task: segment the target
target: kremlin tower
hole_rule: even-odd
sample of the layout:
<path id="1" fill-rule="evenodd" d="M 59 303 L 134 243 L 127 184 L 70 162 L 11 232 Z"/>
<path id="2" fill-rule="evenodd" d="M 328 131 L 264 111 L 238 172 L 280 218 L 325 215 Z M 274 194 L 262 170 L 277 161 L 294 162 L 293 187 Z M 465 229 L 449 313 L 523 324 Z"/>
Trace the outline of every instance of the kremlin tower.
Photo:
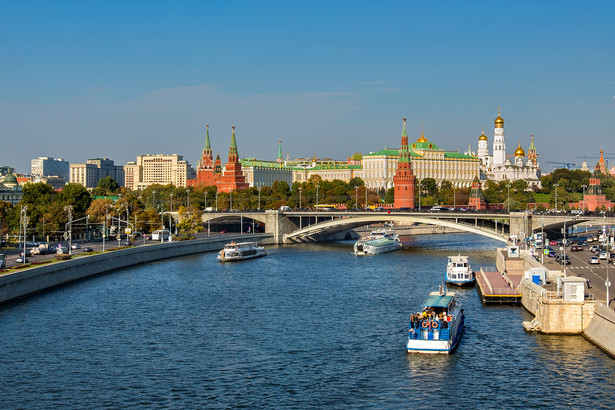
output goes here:
<path id="1" fill-rule="evenodd" d="M 410 156 L 408 146 L 408 138 L 406 130 L 406 119 L 404 116 L 403 121 L 403 127 L 401 139 L 401 148 L 398 159 L 397 170 L 393 178 L 394 192 L 394 209 L 406 208 L 415 209 L 415 177 L 412 171 L 412 166 L 410 160 Z"/>
<path id="2" fill-rule="evenodd" d="M 486 209 L 486 202 L 481 188 L 481 184 L 477 175 L 475 177 L 472 183 L 471 193 L 469 199 L 468 205 L 470 209 L 475 209 L 477 210 Z"/>
<path id="3" fill-rule="evenodd" d="M 477 156 L 481 162 L 481 166 L 486 168 L 490 167 L 490 161 L 488 147 L 488 137 L 484 134 L 484 127 L 482 133 L 479 137 L 478 141 L 478 145 Z"/>
<path id="4" fill-rule="evenodd" d="M 245 189 L 249 187 L 249 184 L 245 182 L 245 177 L 242 172 L 241 165 L 238 154 L 235 133 L 235 127 L 233 124 L 232 131 L 231 143 L 229 151 L 228 160 L 226 164 L 224 173 L 217 184 L 218 190 L 222 192 L 230 192 L 239 189 Z"/>

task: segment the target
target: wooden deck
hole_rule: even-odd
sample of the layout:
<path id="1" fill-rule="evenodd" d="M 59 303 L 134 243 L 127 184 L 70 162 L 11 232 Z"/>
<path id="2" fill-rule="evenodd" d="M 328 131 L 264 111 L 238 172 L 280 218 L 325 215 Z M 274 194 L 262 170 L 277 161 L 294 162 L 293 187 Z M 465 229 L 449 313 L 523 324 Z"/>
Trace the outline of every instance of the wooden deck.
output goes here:
<path id="1" fill-rule="evenodd" d="M 495 271 L 485 271 L 481 268 L 476 274 L 477 289 L 482 303 L 487 304 L 520 304 L 521 300 L 521 294 L 516 290 L 524 274 L 518 273 L 505 274 Z"/>

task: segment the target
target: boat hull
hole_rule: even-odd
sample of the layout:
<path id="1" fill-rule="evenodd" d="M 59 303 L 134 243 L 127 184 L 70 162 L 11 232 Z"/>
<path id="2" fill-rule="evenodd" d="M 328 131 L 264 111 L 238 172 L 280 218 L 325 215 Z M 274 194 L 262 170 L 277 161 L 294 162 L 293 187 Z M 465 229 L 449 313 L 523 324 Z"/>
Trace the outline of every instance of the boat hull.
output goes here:
<path id="1" fill-rule="evenodd" d="M 266 252 L 262 252 L 264 253 L 258 253 L 254 255 L 238 256 L 234 256 L 230 257 L 226 256 L 220 256 L 219 254 L 218 258 L 219 262 L 233 262 L 262 257 L 266 256 Z"/>
<path id="2" fill-rule="evenodd" d="M 426 354 L 450 354 L 455 350 L 459 343 L 464 327 L 464 318 L 462 314 L 452 329 L 452 337 L 443 340 L 423 338 L 416 339 L 412 338 L 412 332 L 409 337 L 407 345 L 407 353 Z M 423 336 L 429 336 L 430 331 L 428 329 L 426 335 L 420 330 L 421 333 L 419 337 Z M 435 332 L 431 331 L 432 335 Z"/>
<path id="3" fill-rule="evenodd" d="M 447 278 L 446 283 L 449 284 L 454 285 L 460 287 L 470 287 L 475 285 L 475 279 L 468 280 L 462 281 L 448 280 Z"/>

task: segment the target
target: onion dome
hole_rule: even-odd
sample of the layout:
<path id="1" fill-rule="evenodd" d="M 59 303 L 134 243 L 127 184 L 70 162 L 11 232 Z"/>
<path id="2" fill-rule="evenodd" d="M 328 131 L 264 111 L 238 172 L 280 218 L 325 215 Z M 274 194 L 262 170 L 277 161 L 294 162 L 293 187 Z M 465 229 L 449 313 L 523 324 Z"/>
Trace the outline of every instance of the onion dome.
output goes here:
<path id="1" fill-rule="evenodd" d="M 498 106 L 498 116 L 495 120 L 495 127 L 498 128 L 503 128 L 504 126 L 504 121 L 502 117 L 500 115 L 500 109 Z"/>
<path id="2" fill-rule="evenodd" d="M 516 149 L 514 154 L 516 158 L 517 157 L 523 157 L 525 156 L 525 152 L 522 148 L 520 142 L 519 145 L 517 149 Z"/>
<path id="3" fill-rule="evenodd" d="M 478 140 L 481 141 L 488 141 L 488 137 L 484 134 L 484 129 L 482 133 L 479 137 Z"/>
<path id="4" fill-rule="evenodd" d="M 421 131 L 421 135 L 420 138 L 417 139 L 417 142 L 428 142 L 428 140 L 424 137 L 423 132 L 424 131 Z"/>

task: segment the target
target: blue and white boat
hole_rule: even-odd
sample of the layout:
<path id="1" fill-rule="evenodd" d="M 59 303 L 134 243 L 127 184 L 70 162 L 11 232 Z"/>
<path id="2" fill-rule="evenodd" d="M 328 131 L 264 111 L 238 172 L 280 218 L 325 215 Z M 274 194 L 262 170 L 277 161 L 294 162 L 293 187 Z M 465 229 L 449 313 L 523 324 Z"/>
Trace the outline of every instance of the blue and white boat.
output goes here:
<path id="1" fill-rule="evenodd" d="M 399 250 L 403 247 L 398 235 L 397 236 L 393 230 L 375 230 L 367 237 L 360 238 L 354 245 L 354 254 L 356 255 L 379 254 Z"/>
<path id="2" fill-rule="evenodd" d="M 472 286 L 475 282 L 475 273 L 471 269 L 469 262 L 468 257 L 459 255 L 460 256 L 449 256 L 448 259 L 446 274 L 446 281 L 447 283 L 459 286 Z"/>
<path id="3" fill-rule="evenodd" d="M 464 327 L 464 313 L 456 299 L 456 294 L 453 292 L 445 292 L 441 286 L 441 291 L 437 292 L 431 292 L 428 297 L 421 306 L 422 310 L 411 316 L 407 347 L 408 353 L 447 354 L 453 351 L 459 343 Z"/>

